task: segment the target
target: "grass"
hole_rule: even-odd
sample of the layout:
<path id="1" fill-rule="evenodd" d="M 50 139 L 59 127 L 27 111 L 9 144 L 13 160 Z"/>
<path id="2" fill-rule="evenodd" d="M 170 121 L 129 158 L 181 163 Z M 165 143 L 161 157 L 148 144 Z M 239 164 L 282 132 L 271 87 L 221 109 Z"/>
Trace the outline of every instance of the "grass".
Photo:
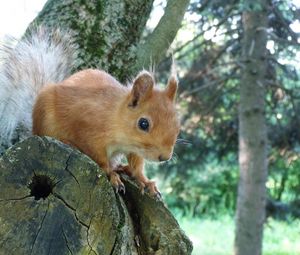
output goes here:
<path id="1" fill-rule="evenodd" d="M 217 220 L 209 219 L 198 219 L 178 218 L 180 224 L 182 228 L 189 237 L 193 243 L 194 249 L 192 255 L 233 255 L 234 226 L 234 222 L 232 218 L 228 217 L 223 217 Z M 263 255 L 300 255 L 300 220 L 289 222 L 291 223 L 269 219 L 265 226 L 264 232 Z"/>

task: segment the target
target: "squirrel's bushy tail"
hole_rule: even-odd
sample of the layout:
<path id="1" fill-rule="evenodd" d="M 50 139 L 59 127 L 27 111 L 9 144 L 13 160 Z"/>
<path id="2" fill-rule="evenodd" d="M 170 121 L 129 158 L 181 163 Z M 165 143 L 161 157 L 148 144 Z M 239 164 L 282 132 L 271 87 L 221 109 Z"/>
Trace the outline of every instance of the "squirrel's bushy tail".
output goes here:
<path id="1" fill-rule="evenodd" d="M 58 31 L 49 31 L 40 28 L 33 31 L 27 36 L 21 40 L 17 41 L 11 38 L 8 43 L 2 43 L 0 46 L 0 142 L 9 144 L 15 129 L 20 125 L 24 128 L 31 131 L 32 125 L 32 110 L 35 99 L 39 91 L 45 84 L 52 83 L 56 83 L 61 81 L 70 75 L 75 59 L 74 49 L 71 45 L 69 36 Z"/>

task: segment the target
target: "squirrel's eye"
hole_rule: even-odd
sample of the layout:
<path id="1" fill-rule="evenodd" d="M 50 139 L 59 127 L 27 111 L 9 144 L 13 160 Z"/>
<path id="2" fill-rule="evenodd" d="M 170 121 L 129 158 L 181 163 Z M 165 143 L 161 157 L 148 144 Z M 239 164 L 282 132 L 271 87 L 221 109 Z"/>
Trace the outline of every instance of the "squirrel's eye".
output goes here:
<path id="1" fill-rule="evenodd" d="M 142 130 L 146 132 L 150 131 L 149 130 L 150 125 L 148 120 L 145 118 L 140 118 L 138 122 L 138 127 Z"/>

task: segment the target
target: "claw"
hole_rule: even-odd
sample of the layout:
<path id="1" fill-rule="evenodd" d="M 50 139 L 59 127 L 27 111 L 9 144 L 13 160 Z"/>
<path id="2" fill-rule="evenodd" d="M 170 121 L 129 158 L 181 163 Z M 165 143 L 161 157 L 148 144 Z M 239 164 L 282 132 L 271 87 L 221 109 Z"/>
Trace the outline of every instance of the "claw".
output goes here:
<path id="1" fill-rule="evenodd" d="M 159 191 L 154 195 L 154 199 L 158 201 L 161 201 L 162 200 L 162 196 L 160 192 Z"/>
<path id="2" fill-rule="evenodd" d="M 115 172 L 111 172 L 110 175 L 110 181 L 113 186 L 115 189 L 116 193 L 121 193 L 121 191 L 124 195 L 125 193 L 125 186 L 121 180 L 119 175 Z"/>
<path id="3" fill-rule="evenodd" d="M 162 196 L 160 192 L 158 190 L 156 191 L 150 190 L 150 189 L 149 187 L 145 187 L 144 190 L 145 191 L 141 193 L 143 194 L 145 192 L 146 192 L 157 201 L 161 201 L 162 200 Z"/>
<path id="4" fill-rule="evenodd" d="M 122 183 L 117 185 L 116 184 L 115 189 L 116 193 L 123 193 L 125 196 L 125 185 Z"/>
<path id="5" fill-rule="evenodd" d="M 149 182 L 140 182 L 140 188 L 142 195 L 146 192 L 147 193 L 156 200 L 159 201 L 162 199 L 162 196 L 155 184 L 155 182 L 151 181 L 147 181 Z"/>
<path id="6" fill-rule="evenodd" d="M 122 193 L 121 192 L 125 195 L 125 186 L 122 182 L 119 186 L 118 191 L 118 192 Z"/>

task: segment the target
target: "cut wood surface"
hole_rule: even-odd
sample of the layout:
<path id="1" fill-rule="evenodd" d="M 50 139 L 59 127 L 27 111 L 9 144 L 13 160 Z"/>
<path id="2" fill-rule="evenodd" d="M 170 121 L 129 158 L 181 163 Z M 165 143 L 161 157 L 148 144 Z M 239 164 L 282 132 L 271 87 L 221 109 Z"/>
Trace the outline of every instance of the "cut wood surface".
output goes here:
<path id="1" fill-rule="evenodd" d="M 142 195 L 134 181 L 130 180 L 128 176 L 123 176 L 126 188 L 126 194 L 121 196 L 115 193 L 106 176 L 91 159 L 78 151 L 51 138 L 32 137 L 11 147 L 0 160 L 0 255 L 12 254 L 16 255 L 29 254 L 57 254 L 97 254 L 101 255 L 160 254 L 164 255 L 191 254 L 192 246 L 190 241 L 182 231 L 174 218 L 161 201 L 156 201 L 146 194 Z"/>

